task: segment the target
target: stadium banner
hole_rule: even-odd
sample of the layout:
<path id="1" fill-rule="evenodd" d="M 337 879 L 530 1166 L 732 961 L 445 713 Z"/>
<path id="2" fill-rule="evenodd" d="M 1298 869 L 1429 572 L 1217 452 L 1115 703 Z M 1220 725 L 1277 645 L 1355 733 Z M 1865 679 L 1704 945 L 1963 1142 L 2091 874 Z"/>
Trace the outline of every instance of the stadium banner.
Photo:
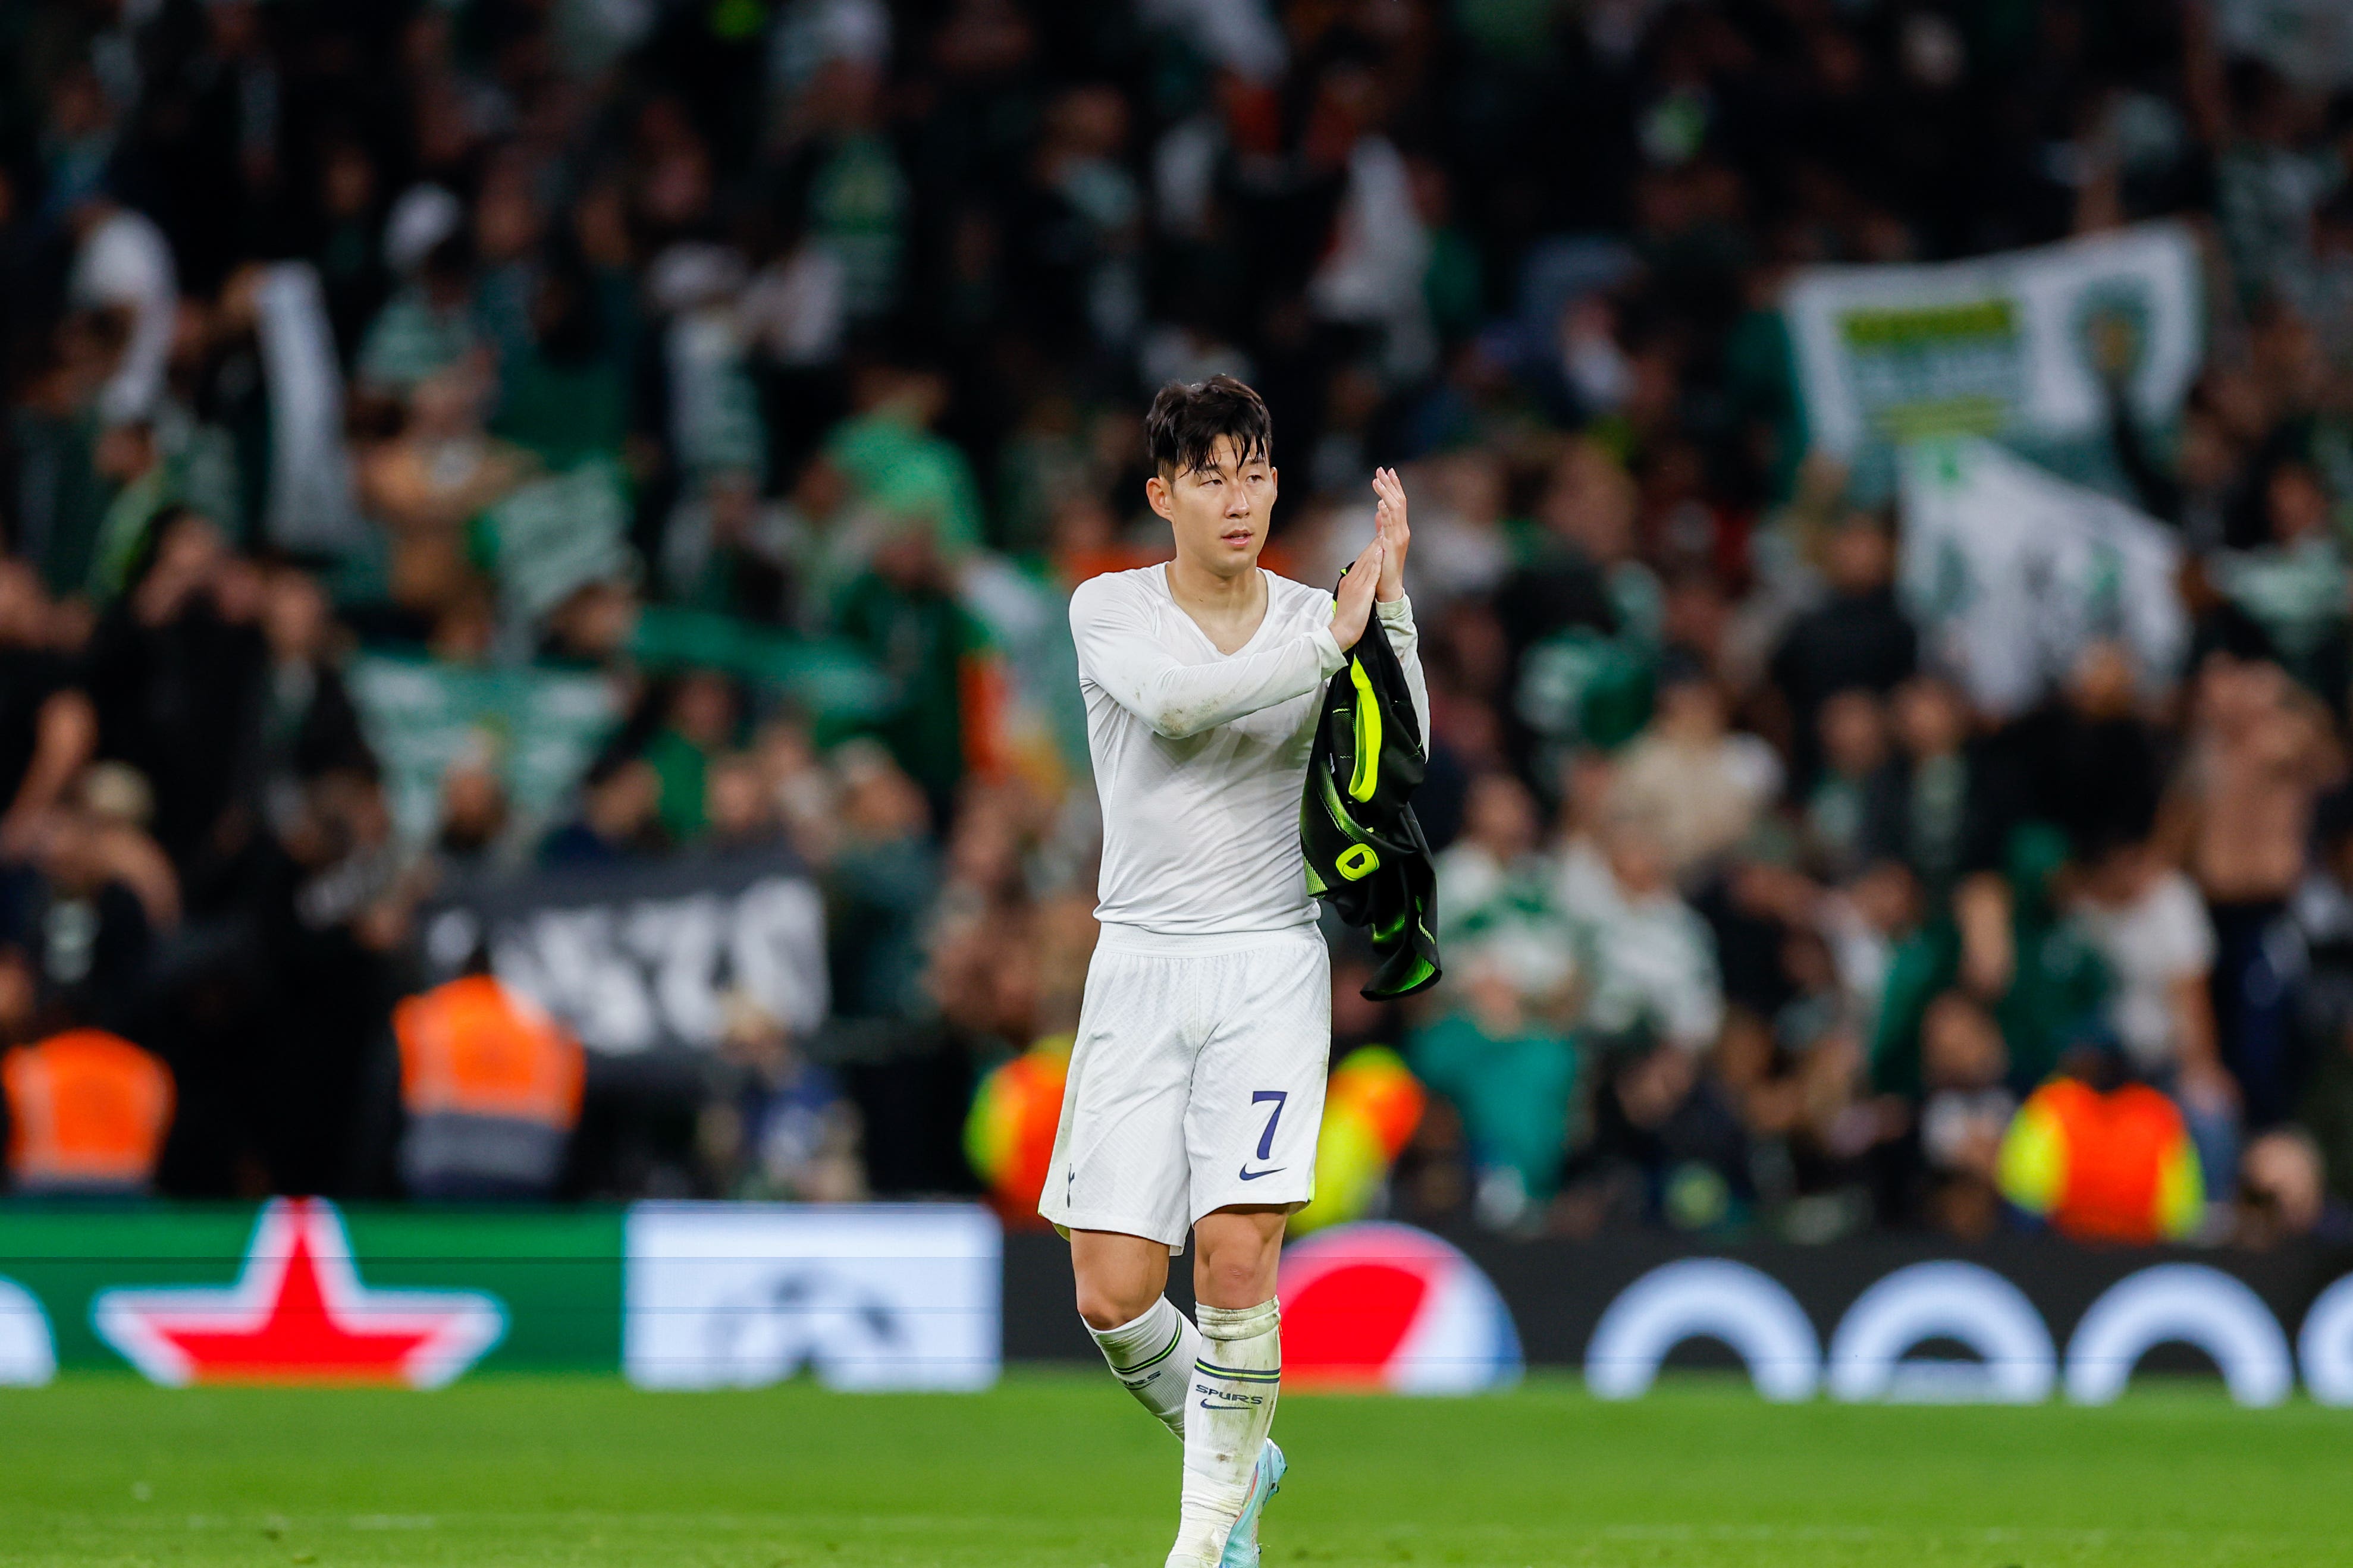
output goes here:
<path id="1" fill-rule="evenodd" d="M 1916 442 L 1903 456 L 1900 487 L 1902 528 L 1897 588 L 1939 665 L 1957 673 L 1976 706 L 1997 717 L 2013 716 L 2038 702 L 2094 640 L 2120 640 L 2152 692 L 2172 683 L 2188 650 L 2190 623 L 2176 585 L 2181 554 L 2176 531 L 2099 491 L 2070 484 L 1983 438 L 1961 437 Z"/>
<path id="2" fill-rule="evenodd" d="M 2202 278 L 2193 237 L 2178 223 L 2156 223 L 2041 247 L 1942 264 L 1819 267 L 1799 272 L 1783 296 L 1801 399 L 1813 447 L 1854 466 L 1862 481 L 1885 483 L 1894 449 L 1920 437 L 1985 436 L 2055 463 L 2070 446 L 2105 442 L 2110 409 L 2100 367 L 2119 355 L 2131 411 L 2145 430 L 2168 429 L 2177 418 L 2203 353 Z"/>
<path id="3" fill-rule="evenodd" d="M 167 1385 L 236 1380 L 439 1385 L 477 1367 L 542 1371 L 609 1371 L 618 1365 L 621 1338 L 623 1214 L 615 1208 L 480 1210 L 383 1207 L 343 1209 L 322 1199 L 280 1199 L 262 1205 L 123 1205 L 16 1203 L 0 1206 L 0 1383 L 45 1383 L 43 1369 L 132 1365 Z"/>
<path id="4" fill-rule="evenodd" d="M 997 1219 L 981 1205 L 944 1204 L 834 1205 L 666 1203 L 569 1208 L 342 1207 L 323 1199 L 276 1199 L 260 1205 L 0 1204 L 0 1385 L 41 1385 L 62 1369 L 132 1367 L 164 1386 L 233 1382 L 438 1387 L 477 1370 L 622 1373 L 649 1388 L 745 1387 L 808 1373 L 833 1388 L 961 1390 L 988 1386 L 1000 1370 L 1001 1240 Z"/>
<path id="5" fill-rule="evenodd" d="M 409 843 L 428 841 L 439 822 L 443 779 L 454 765 L 485 763 L 501 778 L 512 811 L 525 832 L 550 821 L 623 717 L 611 682 L 592 673 L 526 668 L 477 668 L 441 661 L 370 653 L 351 659 L 345 677 L 367 739 L 386 770 L 385 784 L 397 831 Z"/>
<path id="6" fill-rule="evenodd" d="M 824 1020 L 828 1005 L 822 898 L 798 858 L 780 847 L 604 868 L 554 870 L 453 892 L 422 921 L 424 958 L 432 981 L 450 979 L 484 950 L 497 975 L 564 1021 L 591 1052 L 623 1058 L 658 1050 L 708 1050 L 719 1042 L 730 993 L 746 998 L 804 1036 Z"/>
<path id="7" fill-rule="evenodd" d="M 322 1199 L 280 1199 L 259 1205 L 0 1204 L 0 1384 L 43 1384 L 60 1370 L 132 1367 L 165 1386 L 238 1381 L 435 1387 L 479 1371 L 620 1373 L 648 1389 L 746 1388 L 807 1373 L 839 1390 L 965 1390 L 988 1386 L 1005 1362 L 1100 1361 L 1071 1306 L 1068 1247 L 1050 1233 L 1003 1233 L 988 1209 L 953 1204 L 818 1205 L 649 1202 L 628 1208 L 343 1208 Z M 2271 1250 L 2092 1247 L 2026 1235 L 1965 1247 L 1926 1236 L 1703 1247 L 1672 1237 L 1516 1240 L 1372 1222 L 1323 1230 L 1287 1250 L 1281 1279 L 1287 1374 L 1294 1385 L 1442 1395 L 1509 1386 L 1527 1365 L 1577 1369 L 1597 1397 L 1639 1398 L 1671 1367 L 1734 1368 L 1769 1400 L 2109 1403 L 2145 1371 L 2216 1373 L 2239 1404 L 2274 1406 L 2297 1391 L 2321 1405 L 2353 1405 L 2353 1251 L 2306 1244 Z"/>
<path id="8" fill-rule="evenodd" d="M 2087 1247 L 2051 1237 L 2017 1236 L 1967 1247 L 1931 1237 L 1871 1237 L 1822 1245 L 1757 1243 L 1708 1249 L 1672 1237 L 1514 1240 L 1463 1231 L 1444 1238 L 1404 1226 L 1369 1223 L 1323 1231 L 1286 1251 L 1280 1288 L 1285 1309 L 1285 1371 L 1304 1382 L 1414 1393 L 1461 1393 L 1508 1384 L 1525 1364 L 1576 1368 L 1599 1397 L 1636 1398 L 1668 1367 L 1742 1369 L 1765 1398 L 1950 1403 L 2115 1400 L 2138 1371 L 2221 1373 L 2232 1397 L 2250 1406 L 2280 1404 L 2298 1383 L 2318 1403 L 2353 1405 L 2353 1252 L 2306 1245 L 2259 1253 L 2225 1249 Z M 1006 1240 L 1008 1359 L 1090 1361 L 1097 1352 L 1068 1307 L 1068 1249 L 1053 1236 L 1024 1232 Z"/>
<path id="9" fill-rule="evenodd" d="M 965 1391 L 994 1384 L 1001 1363 L 1001 1229 L 992 1212 L 974 1205 L 810 1205 L 723 1203 L 652 1203 L 635 1205 L 628 1217 L 624 1371 L 633 1384 L 658 1390 L 747 1387 L 776 1383 L 805 1370 L 836 1389 Z"/>

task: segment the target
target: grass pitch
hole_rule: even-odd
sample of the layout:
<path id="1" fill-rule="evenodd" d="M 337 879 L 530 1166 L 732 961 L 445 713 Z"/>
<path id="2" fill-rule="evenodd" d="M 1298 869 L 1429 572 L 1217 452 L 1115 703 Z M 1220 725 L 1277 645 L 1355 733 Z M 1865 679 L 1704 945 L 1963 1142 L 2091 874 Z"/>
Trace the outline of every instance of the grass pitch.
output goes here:
<path id="1" fill-rule="evenodd" d="M 744 1394 L 649 1394 L 607 1379 L 482 1378 L 435 1394 L 279 1390 L 159 1392 L 122 1377 L 71 1376 L 50 1389 L 0 1393 L 0 1564 L 16 1565 L 421 1564 L 772 1568 L 939 1564 L 965 1568 L 1158 1568 L 1173 1532 L 1178 1449 L 1105 1375 L 1024 1373 L 980 1396 L 844 1396 L 800 1384 Z M 1733 1383 L 1681 1382 L 1633 1405 L 1600 1405 L 1556 1377 L 1504 1395 L 1456 1401 L 1285 1396 L 1277 1427 L 1294 1465 L 1265 1527 L 1269 1567 L 1403 1563 L 1649 1568 L 1950 1564 L 1974 1568 L 2353 1563 L 2353 1415 L 2308 1405 L 2241 1412 L 2209 1385 L 2148 1384 L 2109 1409 L 1767 1406 Z"/>

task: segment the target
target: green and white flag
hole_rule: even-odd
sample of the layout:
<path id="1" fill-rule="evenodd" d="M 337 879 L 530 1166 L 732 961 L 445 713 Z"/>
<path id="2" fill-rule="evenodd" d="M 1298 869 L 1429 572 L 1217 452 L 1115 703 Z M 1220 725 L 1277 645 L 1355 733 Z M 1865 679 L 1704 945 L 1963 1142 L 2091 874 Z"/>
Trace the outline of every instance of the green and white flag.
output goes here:
<path id="1" fill-rule="evenodd" d="M 611 580 L 634 580 L 638 562 L 627 540 L 629 503 L 627 480 L 617 464 L 601 458 L 522 485 L 492 507 L 484 516 L 502 606 L 517 621 L 536 624 L 558 607 L 569 595 L 589 584 Z"/>
<path id="2" fill-rule="evenodd" d="M 346 677 L 368 738 L 387 768 L 386 784 L 398 831 L 413 844 L 429 839 L 439 819 L 441 781 L 451 765 L 485 761 L 500 773 L 522 833 L 536 831 L 552 820 L 622 715 L 614 688 L 602 675 L 564 669 L 480 668 L 379 655 L 364 655 L 352 661 Z"/>
<path id="3" fill-rule="evenodd" d="M 1932 659 L 1957 678 L 1981 710 L 2000 718 L 2031 707 L 2094 640 L 2116 639 L 2132 650 L 2145 683 L 2167 682 L 2176 675 L 2189 641 L 2189 623 L 2176 586 L 2180 551 L 2171 530 L 2109 496 L 2062 480 L 1986 439 L 1970 437 L 1917 443 L 1902 455 L 1899 591 Z"/>
<path id="4" fill-rule="evenodd" d="M 2028 250 L 1938 265 L 1815 268 L 1798 274 L 1783 300 L 1813 448 L 1850 463 L 1867 490 L 1884 487 L 1896 447 L 1921 437 L 1962 435 L 1988 437 L 2072 473 L 2094 467 L 2107 437 L 2108 403 L 2101 374 L 2102 342 L 2125 355 L 2126 394 L 2144 429 L 2164 429 L 2176 421 L 2202 353 L 2202 299 L 2197 254 L 2190 235 L 2178 224 L 2160 223 Z"/>

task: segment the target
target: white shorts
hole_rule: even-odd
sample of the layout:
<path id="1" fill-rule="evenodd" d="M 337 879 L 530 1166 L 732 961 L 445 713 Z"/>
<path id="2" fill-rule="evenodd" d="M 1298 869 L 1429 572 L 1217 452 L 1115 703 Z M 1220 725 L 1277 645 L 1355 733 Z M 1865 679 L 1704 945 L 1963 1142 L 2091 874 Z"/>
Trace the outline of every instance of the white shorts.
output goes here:
<path id="1" fill-rule="evenodd" d="M 1301 1205 L 1311 1200 L 1331 1040 L 1329 953 L 1317 928 L 1231 936 L 1166 937 L 1106 924 L 1090 964 L 1053 1153 L 1039 1210 L 1058 1226 L 1148 1237 L 1180 1253 L 1194 1220 L 1216 1209 L 1239 1205 Z"/>

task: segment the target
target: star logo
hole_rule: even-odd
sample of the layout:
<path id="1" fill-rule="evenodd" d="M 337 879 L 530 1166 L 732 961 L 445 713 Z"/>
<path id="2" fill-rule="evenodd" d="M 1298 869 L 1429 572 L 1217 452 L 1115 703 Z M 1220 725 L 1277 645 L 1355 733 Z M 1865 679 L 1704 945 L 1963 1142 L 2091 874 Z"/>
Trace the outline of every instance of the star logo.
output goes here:
<path id="1" fill-rule="evenodd" d="M 224 1382 L 381 1384 L 426 1388 L 445 1385 L 469 1368 L 505 1333 L 506 1313 L 498 1298 L 483 1292 L 368 1289 L 358 1278 L 342 1217 L 332 1204 L 322 1199 L 278 1199 L 262 1208 L 237 1283 L 225 1287 L 108 1289 L 92 1300 L 92 1322 L 99 1334 L 154 1382 L 170 1386 Z"/>

